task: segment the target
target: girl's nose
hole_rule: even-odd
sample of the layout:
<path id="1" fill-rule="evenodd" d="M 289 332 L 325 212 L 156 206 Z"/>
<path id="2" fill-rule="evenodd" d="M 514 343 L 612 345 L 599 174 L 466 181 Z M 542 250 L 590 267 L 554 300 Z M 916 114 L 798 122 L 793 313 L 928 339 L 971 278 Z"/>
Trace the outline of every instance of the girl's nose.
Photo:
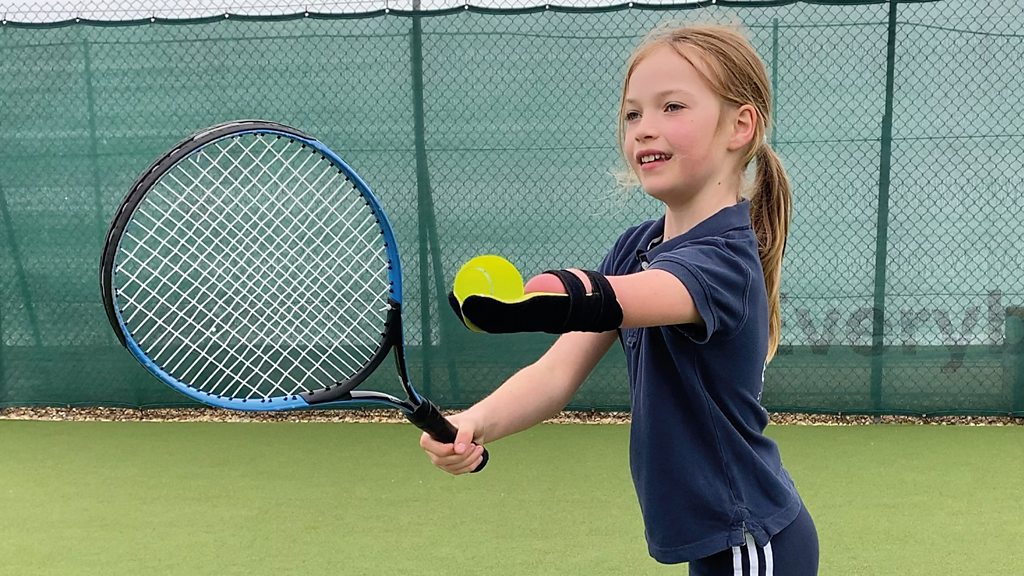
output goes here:
<path id="1" fill-rule="evenodd" d="M 637 123 L 634 134 L 637 141 L 643 141 L 653 139 L 658 135 L 653 121 L 641 118 Z"/>

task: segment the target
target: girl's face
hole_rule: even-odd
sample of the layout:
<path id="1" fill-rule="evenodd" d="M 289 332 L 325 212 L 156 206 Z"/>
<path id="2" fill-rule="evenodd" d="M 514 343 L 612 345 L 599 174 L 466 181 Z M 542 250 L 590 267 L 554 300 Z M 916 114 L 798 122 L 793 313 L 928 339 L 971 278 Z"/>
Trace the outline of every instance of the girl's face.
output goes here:
<path id="1" fill-rule="evenodd" d="M 635 67 L 628 81 L 625 93 L 623 147 L 628 162 L 646 193 L 668 204 L 691 199 L 703 190 L 718 183 L 731 162 L 727 154 L 729 146 L 726 130 L 719 130 L 721 115 L 727 111 L 721 98 L 714 93 L 694 66 L 669 46 L 661 46 L 645 56 Z"/>

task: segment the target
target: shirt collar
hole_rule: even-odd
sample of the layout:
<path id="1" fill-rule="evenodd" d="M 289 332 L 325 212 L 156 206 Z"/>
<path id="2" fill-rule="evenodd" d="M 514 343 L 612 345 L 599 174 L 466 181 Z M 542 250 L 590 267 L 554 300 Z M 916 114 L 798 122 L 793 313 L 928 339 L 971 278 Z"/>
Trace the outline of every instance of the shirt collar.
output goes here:
<path id="1" fill-rule="evenodd" d="M 658 252 L 671 249 L 687 242 L 706 237 L 721 236 L 732 230 L 750 228 L 751 224 L 750 213 L 750 202 L 747 198 L 738 203 L 724 208 L 702 221 L 686 232 L 669 240 L 664 243 L 664 216 L 653 222 L 641 244 L 647 248 L 638 250 L 638 256 L 642 253 Z M 653 253 L 647 255 L 653 258 Z"/>

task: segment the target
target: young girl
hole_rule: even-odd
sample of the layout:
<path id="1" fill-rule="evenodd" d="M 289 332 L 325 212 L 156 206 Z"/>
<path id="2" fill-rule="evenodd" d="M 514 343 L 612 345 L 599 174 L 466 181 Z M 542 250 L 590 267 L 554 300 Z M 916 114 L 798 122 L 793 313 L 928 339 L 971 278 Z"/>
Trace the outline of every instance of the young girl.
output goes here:
<path id="1" fill-rule="evenodd" d="M 551 271 L 526 283 L 527 299 L 514 302 L 471 296 L 452 304 L 467 325 L 490 332 L 544 331 L 563 334 L 539 360 L 515 374 L 487 398 L 450 420 L 460 429 L 455 444 L 440 444 L 424 434 L 419 442 L 435 465 L 455 475 L 473 471 L 481 464 L 483 444 L 526 429 L 561 411 L 598 361 L 618 338 L 626 354 L 631 396 L 630 466 L 645 524 L 650 554 L 662 563 L 689 562 L 690 575 L 801 576 L 817 574 L 818 545 L 815 527 L 782 463 L 776 444 L 763 434 L 769 417 L 760 404 L 764 369 L 776 351 L 780 336 L 780 271 L 790 215 L 790 186 L 780 161 L 766 141 L 772 101 L 764 65 L 740 31 L 720 26 L 688 26 L 651 33 L 629 60 L 619 115 L 621 149 L 631 172 L 645 192 L 665 204 L 664 217 L 633 227 L 621 235 L 597 271 Z M 744 191 L 744 172 L 753 161 L 757 172 L 751 189 Z"/>

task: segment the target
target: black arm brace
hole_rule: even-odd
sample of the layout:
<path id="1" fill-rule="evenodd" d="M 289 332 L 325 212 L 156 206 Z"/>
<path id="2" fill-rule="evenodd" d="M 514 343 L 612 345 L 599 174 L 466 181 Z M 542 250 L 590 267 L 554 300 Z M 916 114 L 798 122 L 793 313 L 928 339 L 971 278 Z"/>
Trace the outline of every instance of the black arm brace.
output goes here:
<path id="1" fill-rule="evenodd" d="M 450 298 L 454 311 L 467 326 L 491 333 L 540 332 L 559 334 L 576 331 L 593 332 L 604 332 L 618 328 L 623 320 L 623 313 L 610 283 L 602 274 L 588 270 L 583 270 L 592 284 L 592 291 L 588 294 L 581 280 L 573 273 L 567 270 L 545 271 L 559 278 L 567 294 L 553 294 L 537 293 L 526 295 L 523 299 L 509 302 L 486 295 L 468 295 L 459 307 L 454 297 Z"/>

